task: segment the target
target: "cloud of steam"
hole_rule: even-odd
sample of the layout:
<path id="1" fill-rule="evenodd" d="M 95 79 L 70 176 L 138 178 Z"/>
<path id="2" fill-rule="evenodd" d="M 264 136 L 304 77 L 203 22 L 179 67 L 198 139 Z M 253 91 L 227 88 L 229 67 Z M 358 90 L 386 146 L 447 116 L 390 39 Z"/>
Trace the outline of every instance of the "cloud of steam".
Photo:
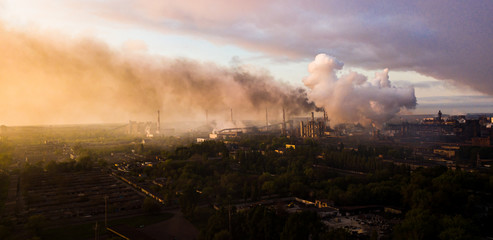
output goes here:
<path id="1" fill-rule="evenodd" d="M 267 72 L 246 70 L 243 66 L 225 67 L 183 59 L 174 60 L 149 55 L 140 51 L 114 50 L 102 43 L 91 39 L 69 39 L 61 37 L 49 37 L 41 33 L 26 33 L 10 30 L 0 26 L 0 124 L 14 125 L 119 122 L 125 122 L 129 120 L 153 121 L 159 108 L 163 120 L 205 120 L 205 110 L 209 112 L 209 120 L 218 119 L 229 119 L 230 109 L 234 110 L 235 119 L 262 119 L 265 115 L 265 108 L 281 110 L 285 106 L 289 114 L 300 114 L 314 109 L 314 104 L 309 102 L 305 91 L 274 80 Z"/>
<path id="2" fill-rule="evenodd" d="M 303 82 L 310 90 L 307 95 L 311 101 L 314 101 L 317 106 L 325 108 L 332 123 L 353 122 L 358 122 L 367 123 L 370 121 L 377 123 L 382 123 L 391 118 L 403 108 L 412 109 L 416 107 L 416 100 L 414 88 L 400 88 L 392 87 L 388 74 L 388 68 L 375 74 L 375 78 L 369 82 L 365 76 L 352 71 L 349 74 L 337 77 L 336 73 L 343 68 L 343 63 L 334 58 L 324 54 L 318 54 L 314 61 L 309 64 L 308 69 L 310 75 L 304 78 Z"/>

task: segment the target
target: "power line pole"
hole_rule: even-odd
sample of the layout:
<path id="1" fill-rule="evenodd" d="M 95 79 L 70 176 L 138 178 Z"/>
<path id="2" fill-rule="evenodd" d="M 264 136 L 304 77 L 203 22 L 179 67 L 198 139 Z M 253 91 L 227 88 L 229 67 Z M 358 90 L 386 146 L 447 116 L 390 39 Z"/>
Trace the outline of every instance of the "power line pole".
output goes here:
<path id="1" fill-rule="evenodd" d="M 98 240 L 98 223 L 96 220 L 95 229 L 94 227 L 95 231 L 95 240 Z"/>
<path id="2" fill-rule="evenodd" d="M 282 134 L 283 136 L 287 136 L 286 126 L 286 122 L 285 111 L 284 106 L 282 109 L 283 118 L 282 129 Z"/>
<path id="3" fill-rule="evenodd" d="M 104 196 L 105 202 L 105 225 L 106 229 L 108 227 L 107 220 L 107 204 L 108 196 L 106 195 Z"/>
<path id="4" fill-rule="evenodd" d="M 268 110 L 266 107 L 266 130 L 268 130 L 269 123 L 268 122 Z"/>

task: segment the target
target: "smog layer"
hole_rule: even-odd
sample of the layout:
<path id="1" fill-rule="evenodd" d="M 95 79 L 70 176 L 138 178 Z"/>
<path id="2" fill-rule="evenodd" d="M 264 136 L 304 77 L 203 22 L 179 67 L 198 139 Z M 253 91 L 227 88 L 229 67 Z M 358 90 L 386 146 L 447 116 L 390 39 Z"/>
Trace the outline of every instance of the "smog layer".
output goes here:
<path id="1" fill-rule="evenodd" d="M 284 107 L 288 116 L 302 115 L 310 111 L 325 109 L 333 123 L 350 122 L 381 123 L 391 118 L 403 108 L 412 109 L 417 105 L 413 88 L 396 88 L 391 86 L 387 69 L 379 73 L 370 81 L 363 75 L 353 72 L 341 77 L 336 76 L 337 71 L 342 69 L 343 63 L 324 54 L 318 55 L 308 68 L 310 75 L 302 81 L 310 90 L 308 96 L 305 88 L 298 88 L 275 79 L 265 70 L 237 64 L 227 67 L 185 59 L 169 59 L 159 56 L 112 49 L 103 43 L 92 39 L 72 39 L 55 34 L 31 33 L 27 34 L 2 27 L 0 31 L 1 64 L 0 73 L 1 82 L 0 95 L 0 123 L 11 125 L 123 122 L 129 120 L 149 121 L 154 119 L 157 110 L 161 110 L 163 120 L 205 120 L 206 116 L 221 121 L 230 120 L 230 109 L 234 110 L 234 119 L 263 119 L 267 108 L 271 119 L 279 119 Z"/>
<path id="2" fill-rule="evenodd" d="M 218 66 L 212 63 L 202 63 L 186 59 L 167 59 L 163 57 L 117 51 L 94 39 L 71 39 L 61 36 L 38 33 L 25 33 L 1 27 L 0 32 L 0 100 L 2 104 L 0 111 L 0 124 L 7 124 L 11 125 L 122 122 L 129 120 L 154 120 L 156 111 L 161 110 L 163 120 L 205 120 L 207 111 L 210 119 L 215 118 L 225 120 L 230 118 L 230 109 L 234 110 L 235 119 L 260 119 L 265 116 L 265 109 L 268 108 L 271 116 L 280 115 L 284 106 L 289 115 L 301 114 L 313 110 L 316 106 L 308 101 L 305 90 L 276 80 L 264 70 L 253 70 L 238 64 L 234 66 L 226 67 Z"/>

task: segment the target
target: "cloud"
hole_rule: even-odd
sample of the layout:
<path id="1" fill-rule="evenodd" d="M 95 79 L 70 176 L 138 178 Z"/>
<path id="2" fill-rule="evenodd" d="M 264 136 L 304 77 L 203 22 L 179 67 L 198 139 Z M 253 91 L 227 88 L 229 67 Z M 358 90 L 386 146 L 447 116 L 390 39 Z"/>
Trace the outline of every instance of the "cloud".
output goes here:
<path id="1" fill-rule="evenodd" d="M 108 19 L 144 26 L 167 32 L 171 31 L 203 37 L 218 43 L 235 44 L 254 51 L 262 52 L 274 58 L 297 60 L 306 60 L 320 52 L 326 52 L 333 56 L 344 59 L 347 64 L 368 69 L 380 69 L 387 67 L 396 70 L 413 71 L 436 78 L 470 86 L 484 93 L 493 94 L 493 85 L 491 81 L 493 74 L 493 56 L 490 52 L 493 45 L 493 28 L 491 28 L 493 5 L 492 1 L 424 1 L 416 2 L 400 0 L 394 1 L 368 1 L 364 2 L 332 1 L 241 1 L 175 1 L 127 0 L 106 2 L 92 1 L 90 6 L 99 9 L 98 14 Z"/>
<path id="2" fill-rule="evenodd" d="M 434 80 L 424 81 L 417 82 L 402 80 L 401 80 L 395 85 L 401 86 L 408 87 L 406 86 L 411 86 L 415 88 L 428 89 L 432 89 L 434 88 L 443 86 L 443 82 Z"/>
<path id="3" fill-rule="evenodd" d="M 478 113 L 485 113 L 490 112 L 493 107 L 493 97 L 489 96 L 450 96 L 446 97 L 424 97 L 420 98 L 418 109 L 415 111 L 418 113 L 426 113 L 432 111 L 436 112 L 439 108 L 444 114 L 455 114 Z"/>
<path id="4" fill-rule="evenodd" d="M 493 97 L 487 96 L 480 96 L 475 95 L 471 96 L 454 96 L 424 97 L 420 98 L 420 102 L 424 104 L 432 103 L 434 104 L 438 104 L 442 103 L 447 104 L 455 104 L 459 105 L 468 106 L 475 105 L 475 104 L 483 106 L 492 106 L 493 104 Z"/>
<path id="5" fill-rule="evenodd" d="M 122 46 L 122 49 L 127 52 L 146 52 L 148 51 L 148 47 L 146 43 L 144 41 L 140 40 L 128 40 L 124 42 Z"/>

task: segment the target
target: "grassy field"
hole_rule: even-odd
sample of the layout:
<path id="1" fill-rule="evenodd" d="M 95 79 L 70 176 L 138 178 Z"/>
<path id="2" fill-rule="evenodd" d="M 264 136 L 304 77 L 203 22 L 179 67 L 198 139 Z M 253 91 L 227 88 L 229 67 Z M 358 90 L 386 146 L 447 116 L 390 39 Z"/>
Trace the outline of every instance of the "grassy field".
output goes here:
<path id="1" fill-rule="evenodd" d="M 90 238 L 95 236 L 95 232 L 94 228 L 96 223 L 94 222 L 92 223 L 87 223 L 78 225 L 74 225 L 66 226 L 58 228 L 50 229 L 46 230 L 44 234 L 43 239 L 66 239 L 81 240 Z M 139 227 L 148 225 L 160 222 L 168 219 L 174 216 L 170 213 L 164 213 L 157 215 L 149 215 L 137 216 L 126 218 L 117 219 L 108 221 L 108 226 L 114 226 L 124 224 L 134 227 Z M 104 220 L 98 222 L 99 234 L 101 236 L 107 232 L 104 229 Z"/>

